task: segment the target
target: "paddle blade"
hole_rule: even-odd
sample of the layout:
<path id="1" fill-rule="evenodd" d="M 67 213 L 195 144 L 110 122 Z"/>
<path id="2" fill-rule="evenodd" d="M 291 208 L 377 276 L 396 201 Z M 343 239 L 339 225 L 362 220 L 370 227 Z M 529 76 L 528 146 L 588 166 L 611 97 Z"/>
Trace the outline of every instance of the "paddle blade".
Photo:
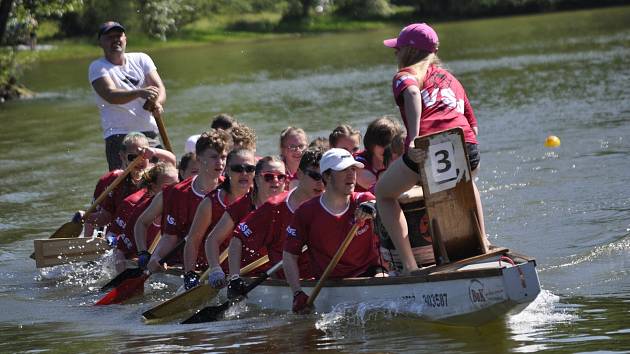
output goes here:
<path id="1" fill-rule="evenodd" d="M 81 233 L 83 229 L 83 225 L 80 223 L 71 221 L 64 224 L 53 233 L 49 238 L 74 238 L 78 237 Z"/>
<path id="2" fill-rule="evenodd" d="M 214 298 L 218 294 L 218 290 L 213 288 L 207 284 L 201 284 L 166 301 L 144 312 L 142 315 L 147 322 L 156 322 L 182 314 L 200 307 L 204 302 Z"/>
<path id="3" fill-rule="evenodd" d="M 104 305 L 117 304 L 125 301 L 135 296 L 143 294 L 144 288 L 144 283 L 148 277 L 148 275 L 144 274 L 142 276 L 135 278 L 128 279 L 124 281 L 117 287 L 112 290 L 97 302 L 96 301 L 95 305 Z"/>
<path id="4" fill-rule="evenodd" d="M 102 287 L 101 286 L 101 291 L 105 291 L 112 288 L 120 285 L 124 281 L 131 278 L 135 278 L 139 277 L 143 274 L 143 270 L 139 268 L 128 268 L 119 274 Z"/>
<path id="5" fill-rule="evenodd" d="M 181 323 L 184 324 L 189 324 L 209 322 L 215 321 L 222 317 L 225 311 L 229 309 L 230 305 L 230 301 L 227 301 L 218 306 L 209 306 L 199 311 Z"/>

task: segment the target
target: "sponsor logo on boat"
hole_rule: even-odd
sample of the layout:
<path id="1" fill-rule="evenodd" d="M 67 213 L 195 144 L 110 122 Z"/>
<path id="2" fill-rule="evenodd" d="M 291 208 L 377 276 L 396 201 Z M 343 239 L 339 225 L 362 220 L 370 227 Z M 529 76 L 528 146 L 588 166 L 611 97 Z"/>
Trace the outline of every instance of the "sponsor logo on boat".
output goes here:
<path id="1" fill-rule="evenodd" d="M 472 303 L 478 305 L 483 305 L 487 301 L 484 289 L 484 285 L 478 279 L 474 279 L 470 281 L 469 290 L 469 296 Z"/>
<path id="2" fill-rule="evenodd" d="M 244 236 L 244 237 L 248 237 L 252 235 L 253 231 L 250 229 L 246 223 L 240 223 L 238 227 Z"/>
<path id="3" fill-rule="evenodd" d="M 168 216 L 167 214 L 166 220 L 168 224 L 174 226 L 176 225 L 176 221 L 174 217 L 173 216 L 169 214 Z"/>
<path id="4" fill-rule="evenodd" d="M 289 226 L 287 228 L 287 232 L 288 236 L 293 237 L 297 237 L 297 234 L 296 229 Z"/>

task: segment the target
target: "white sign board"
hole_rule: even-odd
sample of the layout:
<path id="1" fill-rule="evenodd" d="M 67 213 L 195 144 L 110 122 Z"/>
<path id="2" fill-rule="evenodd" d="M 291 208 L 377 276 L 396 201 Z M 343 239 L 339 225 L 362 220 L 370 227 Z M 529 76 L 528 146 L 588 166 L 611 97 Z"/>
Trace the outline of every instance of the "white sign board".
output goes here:
<path id="1" fill-rule="evenodd" d="M 470 174 L 463 145 L 460 136 L 456 133 L 449 133 L 439 134 L 429 138 L 429 144 L 427 152 L 427 157 L 425 161 L 423 171 L 426 175 L 429 193 L 435 193 L 447 190 L 455 187 L 461 179 L 470 180 Z"/>

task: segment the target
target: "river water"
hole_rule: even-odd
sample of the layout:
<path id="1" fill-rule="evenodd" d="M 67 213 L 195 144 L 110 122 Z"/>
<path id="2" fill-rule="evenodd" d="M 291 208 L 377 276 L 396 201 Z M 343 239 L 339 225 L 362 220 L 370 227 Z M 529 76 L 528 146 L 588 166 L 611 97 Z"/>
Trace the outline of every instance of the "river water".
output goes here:
<path id="1" fill-rule="evenodd" d="M 479 121 L 482 159 L 478 183 L 484 205 L 486 225 L 491 242 L 537 258 L 542 291 L 537 300 L 521 313 L 481 327 L 453 327 L 394 315 L 385 311 L 331 313 L 304 317 L 281 313 L 245 312 L 235 318 L 208 325 L 143 325 L 139 316 L 144 310 L 173 294 L 176 285 L 168 278 L 152 280 L 148 296 L 133 304 L 100 308 L 89 306 L 102 295 L 97 289 L 107 277 L 98 266 L 66 266 L 38 271 L 29 257 L 33 239 L 47 237 L 75 211 L 88 205 L 94 184 L 106 168 L 99 119 L 87 79 L 88 58 L 39 64 L 26 74 L 26 85 L 40 93 L 34 100 L 5 103 L 0 109 L 0 352 L 167 352 L 190 351 L 218 352 L 273 351 L 498 353 L 513 352 L 595 353 L 630 353 L 630 119 L 630 7 L 436 24 L 441 41 L 440 56 L 466 87 Z M 331 34 L 242 43 L 219 44 L 150 52 L 168 89 L 166 123 L 177 153 L 182 153 L 186 137 L 204 130 L 213 114 L 227 111 L 257 130 L 259 155 L 277 152 L 279 130 L 288 125 L 302 126 L 311 137 L 324 136 L 339 123 L 349 123 L 364 130 L 369 121 L 383 115 L 398 116 L 389 87 L 395 69 L 393 52 L 381 46 L 382 39 L 397 35 L 398 27 L 348 34 Z M 542 143 L 550 133 L 561 137 L 562 147 L 548 150 Z M 133 51 L 133 33 L 129 33 L 128 51 Z"/>

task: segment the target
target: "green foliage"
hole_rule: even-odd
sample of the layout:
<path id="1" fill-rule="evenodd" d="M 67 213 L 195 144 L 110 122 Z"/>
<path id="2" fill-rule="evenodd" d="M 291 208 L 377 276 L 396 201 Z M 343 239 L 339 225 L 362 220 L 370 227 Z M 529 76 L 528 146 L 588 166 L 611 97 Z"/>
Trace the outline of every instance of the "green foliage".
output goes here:
<path id="1" fill-rule="evenodd" d="M 122 23 L 128 30 L 132 31 L 141 28 L 141 21 L 137 13 L 138 9 L 135 1 L 105 0 L 84 0 L 84 5 L 82 9 L 73 12 L 67 13 L 61 18 L 60 29 L 64 37 L 85 36 L 89 36 L 95 39 L 98 30 L 98 26 L 105 21 L 112 20 Z"/>
<path id="2" fill-rule="evenodd" d="M 388 0 L 335 0 L 335 13 L 338 15 L 355 19 L 364 19 L 387 18 L 393 13 L 392 9 Z"/>
<path id="3" fill-rule="evenodd" d="M 283 11 L 286 6 L 286 1 L 270 0 L 212 0 L 207 2 L 206 3 L 205 12 L 215 14 L 235 14 L 242 13 L 246 14 L 264 12 L 274 12 Z"/>
<path id="4" fill-rule="evenodd" d="M 13 45 L 22 44 L 28 42 L 31 33 L 35 32 L 39 21 L 51 18 L 59 18 L 65 13 L 79 10 L 83 4 L 83 0 L 14 0 L 12 9 L 9 14 L 9 18 L 3 40 L 3 44 Z"/>
<path id="5" fill-rule="evenodd" d="M 144 2 L 141 9 L 143 26 L 148 34 L 165 41 L 168 34 L 175 32 L 181 25 L 192 22 L 197 16 L 202 5 L 199 1 L 193 0 L 154 0 Z"/>
<path id="6" fill-rule="evenodd" d="M 4 47 L 0 49 L 0 68 L 3 68 L 0 71 L 0 86 L 5 86 L 13 75 L 14 78 L 12 70 L 5 70 L 15 68 L 15 51 L 10 47 Z"/>

